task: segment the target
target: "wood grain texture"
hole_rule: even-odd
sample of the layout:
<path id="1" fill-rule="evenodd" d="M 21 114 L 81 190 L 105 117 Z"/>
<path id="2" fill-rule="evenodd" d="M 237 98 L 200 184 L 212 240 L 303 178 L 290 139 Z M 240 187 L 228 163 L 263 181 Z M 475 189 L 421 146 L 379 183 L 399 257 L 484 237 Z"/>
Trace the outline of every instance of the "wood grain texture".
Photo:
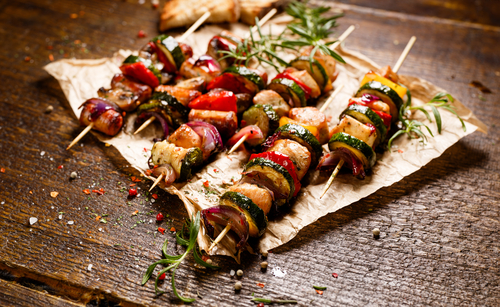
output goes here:
<path id="1" fill-rule="evenodd" d="M 419 38 L 400 72 L 420 76 L 450 91 L 491 128 L 488 135 L 476 133 L 463 139 L 415 174 L 305 228 L 294 240 L 270 253 L 268 271 L 260 271 L 260 256 L 244 254 L 241 266 L 226 257 L 213 259 L 223 268 L 216 272 L 193 267 L 191 256 L 177 271 L 177 286 L 182 295 L 194 297 L 201 295 L 192 306 L 255 306 L 250 296 L 294 298 L 303 306 L 416 305 L 449 306 L 498 306 L 500 302 L 499 268 L 500 234 L 500 119 L 500 58 L 498 54 L 499 28 L 483 28 L 460 22 L 437 22 L 409 11 L 384 13 L 382 5 L 375 11 L 346 8 L 338 34 L 354 23 L 358 28 L 345 43 L 347 47 L 361 52 L 381 64 L 394 64 L 410 36 L 415 35 Z M 160 235 L 153 217 L 159 212 L 169 216 L 161 227 L 179 229 L 186 215 L 178 199 L 158 190 L 159 199 L 153 203 L 149 195 L 128 200 L 126 191 L 131 183 L 129 175 L 135 173 L 113 148 L 105 146 L 89 135 L 69 152 L 64 148 L 81 130 L 57 82 L 40 69 L 54 57 L 98 58 L 108 56 L 119 49 L 137 49 L 157 33 L 158 13 L 150 8 L 149 3 L 102 1 L 25 1 L 0 3 L 0 38 L 4 45 L 0 52 L 1 103 L 0 122 L 0 167 L 6 170 L 0 177 L 0 305 L 28 305 L 30 297 L 39 297 L 40 291 L 46 291 L 50 296 L 38 299 L 40 306 L 56 305 L 58 298 L 91 305 L 156 306 L 180 303 L 171 292 L 168 282 L 160 286 L 168 292 L 156 298 L 152 281 L 142 288 L 139 283 L 147 266 L 160 257 L 160 247 L 164 239 L 174 242 L 172 233 Z M 235 279 L 228 273 L 239 268 L 244 269 L 243 288 L 238 294 L 233 289 Z M 474 79 L 492 89 L 493 94 L 484 94 L 468 85 Z M 86 195 L 82 189 L 103 188 L 107 193 Z M 381 229 L 381 237 L 375 241 L 370 232 L 375 226 Z M 328 286 L 322 295 L 318 295 L 311 285 Z M 426 16 L 443 17 L 429 5 Z M 181 253 L 182 248 L 170 242 L 170 253 Z M 273 276 L 277 267 L 286 272 L 284 277 Z M 29 227 L 29 217 L 37 217 L 39 222 Z M 137 39 L 139 29 L 147 33 L 147 38 Z M 78 179 L 69 180 L 71 171 L 78 171 Z M 145 192 L 149 184 L 142 182 L 137 185 Z M 51 191 L 60 192 L 56 199 L 50 196 Z M 55 109 L 50 113 L 43 112 L 50 105 Z M 96 220 L 96 216 L 104 217 L 107 223 Z M 266 283 L 262 289 L 257 282 Z"/>

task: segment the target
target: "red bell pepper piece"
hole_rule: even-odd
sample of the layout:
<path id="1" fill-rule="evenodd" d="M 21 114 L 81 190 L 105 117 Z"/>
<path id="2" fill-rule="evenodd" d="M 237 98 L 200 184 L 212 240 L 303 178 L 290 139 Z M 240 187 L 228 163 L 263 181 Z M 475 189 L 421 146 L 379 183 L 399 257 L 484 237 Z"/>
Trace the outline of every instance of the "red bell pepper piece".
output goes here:
<path id="1" fill-rule="evenodd" d="M 242 93 L 255 94 L 251 90 L 246 87 L 244 83 L 237 78 L 237 77 L 230 73 L 224 73 L 211 81 L 207 86 L 207 90 L 218 88 L 222 88 L 231 91 L 236 94 Z"/>
<path id="2" fill-rule="evenodd" d="M 311 88 L 285 70 L 285 71 L 277 75 L 273 80 L 275 79 L 279 79 L 283 78 L 288 79 L 293 81 L 304 91 L 306 100 L 307 100 L 310 98 L 311 90 L 312 92 Z"/>
<path id="3" fill-rule="evenodd" d="M 389 114 L 379 111 L 373 110 L 382 120 L 384 124 L 387 128 L 390 128 L 391 124 L 392 116 Z"/>
<path id="4" fill-rule="evenodd" d="M 200 96 L 193 100 L 187 106 L 192 109 L 210 110 L 219 111 L 232 111 L 237 113 L 237 97 L 233 92 L 229 91 L 221 90 L 223 91 L 212 91 Z"/>
<path id="5" fill-rule="evenodd" d="M 123 64 L 120 69 L 124 75 L 131 77 L 153 88 L 155 88 L 159 85 L 159 81 L 157 77 L 141 62 L 137 62 L 130 64 Z"/>
<path id="6" fill-rule="evenodd" d="M 158 60 L 162 63 L 164 64 L 164 68 L 162 70 L 169 73 L 176 73 L 177 70 L 175 66 L 171 63 L 163 52 L 158 48 L 154 42 L 149 42 L 148 44 L 150 47 L 152 52 L 157 54 Z"/>
<path id="7" fill-rule="evenodd" d="M 301 187 L 301 183 L 298 179 L 296 172 L 295 167 L 293 163 L 288 156 L 278 152 L 270 151 L 272 152 L 265 152 L 258 154 L 253 154 L 250 156 L 250 160 L 257 158 L 263 158 L 274 162 L 284 167 L 289 173 L 292 177 L 294 182 L 295 190 L 293 197 L 297 195 Z"/>

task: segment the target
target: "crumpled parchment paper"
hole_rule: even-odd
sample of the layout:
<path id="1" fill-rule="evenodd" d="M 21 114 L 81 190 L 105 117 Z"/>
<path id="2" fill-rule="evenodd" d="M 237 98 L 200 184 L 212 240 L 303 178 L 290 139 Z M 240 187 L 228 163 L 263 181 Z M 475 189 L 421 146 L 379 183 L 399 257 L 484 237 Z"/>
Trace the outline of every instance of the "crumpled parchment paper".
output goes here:
<path id="1" fill-rule="evenodd" d="M 455 101 L 457 112 L 466 123 L 466 132 L 464 132 L 458 119 L 452 114 L 446 111 L 441 111 L 443 126 L 442 133 L 438 134 L 434 123 L 429 123 L 422 113 L 412 115 L 432 128 L 435 138 L 429 137 L 427 145 L 423 146 L 416 140 L 411 140 L 404 136 L 399 137 L 394 143 L 393 150 L 377 155 L 377 162 L 369 176 L 364 180 L 359 180 L 348 174 L 339 175 L 323 199 L 318 199 L 328 177 L 311 169 L 302 181 L 303 186 L 296 200 L 287 214 L 270 221 L 266 233 L 260 238 L 258 249 L 269 250 L 290 241 L 303 228 L 329 213 L 334 212 L 369 195 L 383 187 L 389 186 L 418 170 L 433 159 L 437 158 L 448 148 L 465 136 L 477 130 L 486 133 L 487 127 L 481 122 L 460 101 Z M 129 55 L 130 51 L 119 50 L 113 57 L 94 60 L 83 60 L 69 59 L 57 61 L 46 66 L 45 70 L 58 80 L 76 116 L 80 115 L 79 107 L 85 100 L 97 96 L 97 90 L 103 86 L 108 88 L 113 75 L 120 72 L 119 67 L 124 58 Z M 243 165 L 248 161 L 249 153 L 243 149 L 229 155 L 221 153 L 211 158 L 208 163 L 187 183 L 176 184 L 175 187 L 164 187 L 169 193 L 178 195 L 184 203 L 186 209 L 191 216 L 199 210 L 218 204 L 218 197 L 232 181 L 240 178 Z M 135 115 L 127 115 L 125 127 L 119 134 L 111 138 L 97 132 L 92 132 L 100 140 L 116 147 L 129 163 L 143 173 L 148 169 L 147 163 L 153 143 L 153 138 L 161 134 L 160 126 L 151 125 L 138 135 L 133 135 Z M 336 51 L 343 57 L 347 64 L 337 64 L 339 75 L 333 87 L 344 83 L 344 87 L 324 113 L 332 116 L 332 125 L 338 122 L 337 118 L 347 105 L 349 99 L 357 90 L 360 82 L 365 73 L 379 66 L 360 53 L 339 47 Z M 444 90 L 420 78 L 409 76 L 400 76 L 402 82 L 411 90 L 413 105 L 421 105 L 430 100 L 435 94 Z M 192 46 L 195 57 L 205 53 L 209 39 L 224 29 L 218 26 L 206 26 L 189 37 L 186 42 Z M 225 239 L 210 254 L 233 256 L 238 261 L 239 255 L 235 255 L 230 239 Z M 233 24 L 225 28 L 244 37 L 248 30 L 246 26 L 239 24 Z M 211 241 L 204 233 L 203 227 L 198 237 L 198 241 L 202 249 L 207 250 Z M 272 29 L 280 33 L 282 25 L 274 25 Z M 272 70 L 266 69 L 271 77 L 277 73 Z M 209 180 L 209 189 L 202 185 Z M 287 55 L 290 60 L 295 55 Z M 323 103 L 325 96 L 318 105 Z"/>

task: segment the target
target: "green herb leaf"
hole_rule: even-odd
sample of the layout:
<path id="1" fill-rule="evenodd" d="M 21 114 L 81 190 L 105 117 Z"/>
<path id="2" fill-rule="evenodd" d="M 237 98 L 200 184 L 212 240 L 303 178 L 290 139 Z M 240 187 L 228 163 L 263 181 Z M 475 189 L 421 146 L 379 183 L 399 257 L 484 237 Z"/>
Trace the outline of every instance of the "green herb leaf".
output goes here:
<path id="1" fill-rule="evenodd" d="M 322 286 L 317 286 L 313 285 L 313 288 L 317 290 L 326 290 L 327 288 L 328 287 Z"/>

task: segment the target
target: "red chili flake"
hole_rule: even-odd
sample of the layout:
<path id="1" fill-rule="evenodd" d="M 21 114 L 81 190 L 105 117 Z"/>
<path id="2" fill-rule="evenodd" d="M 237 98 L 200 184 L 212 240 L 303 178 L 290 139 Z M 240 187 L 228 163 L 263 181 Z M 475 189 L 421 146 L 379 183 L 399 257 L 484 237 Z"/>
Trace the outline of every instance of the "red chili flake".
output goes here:
<path id="1" fill-rule="evenodd" d="M 134 183 L 132 183 L 128 186 L 133 187 L 137 185 Z"/>
<path id="2" fill-rule="evenodd" d="M 218 173 L 220 171 L 216 169 L 212 170 L 215 172 L 213 173 Z"/>
<path id="3" fill-rule="evenodd" d="M 81 11 L 79 12 L 80 16 L 82 16 L 86 13 L 83 11 Z"/>
<path id="4" fill-rule="evenodd" d="M 265 284 L 263 283 L 257 283 L 257 287 L 258 286 L 262 288 L 264 288 Z"/>
<path id="5" fill-rule="evenodd" d="M 51 55 L 50 53 L 49 58 L 50 61 L 54 61 L 54 58 L 52 54 Z"/>
<path id="6" fill-rule="evenodd" d="M 28 56 L 26 56 L 24 59 L 25 62 L 28 62 L 32 59 Z"/>
<path id="7" fill-rule="evenodd" d="M 125 117 L 126 116 L 126 112 L 124 112 L 126 111 L 122 112 L 122 116 Z"/>
<path id="8" fill-rule="evenodd" d="M 338 274 L 336 273 L 332 273 L 332 275 L 334 278 L 338 278 Z"/>
<path id="9" fill-rule="evenodd" d="M 262 302 L 258 304 L 257 307 L 264 307 L 265 306 L 264 303 L 262 303 Z"/>
<path id="10" fill-rule="evenodd" d="M 164 228 L 160 227 L 159 226 L 157 230 L 162 234 L 164 234 L 165 230 Z"/>
<path id="11" fill-rule="evenodd" d="M 206 255 L 202 255 L 202 260 L 206 262 L 209 258 L 210 260 L 209 256 Z"/>
<path id="12" fill-rule="evenodd" d="M 175 232 L 176 231 L 175 227 L 171 227 L 170 230 L 171 232 Z"/>
<path id="13" fill-rule="evenodd" d="M 156 194 L 152 194 L 152 198 L 156 200 L 157 198 L 158 200 L 158 195 Z"/>
<path id="14" fill-rule="evenodd" d="M 66 54 L 65 52 L 63 55 L 64 58 L 67 58 L 68 56 L 67 52 Z"/>
<path id="15" fill-rule="evenodd" d="M 142 180 L 141 179 L 134 176 L 131 176 L 131 180 L 134 182 L 141 182 Z"/>
<path id="16" fill-rule="evenodd" d="M 138 38 L 142 38 L 146 37 L 146 33 L 142 30 L 141 29 L 138 33 Z"/>
<path id="17" fill-rule="evenodd" d="M 146 175 L 150 176 L 151 175 L 153 171 L 151 170 L 147 170 L 145 171 Z"/>
<path id="18" fill-rule="evenodd" d="M 100 190 L 93 190 L 91 191 L 97 194 L 102 195 L 105 193 L 105 192 L 103 188 L 98 189 Z"/>
<path id="19" fill-rule="evenodd" d="M 154 165 L 153 169 L 155 169 L 159 167 L 159 165 Z"/>
<path id="20" fill-rule="evenodd" d="M 228 155 L 226 155 L 227 158 L 231 161 L 232 161 L 232 158 Z"/>
<path id="21" fill-rule="evenodd" d="M 78 14 L 74 13 L 70 15 L 71 20 L 72 19 L 74 19 L 78 18 Z"/>
<path id="22" fill-rule="evenodd" d="M 315 290 L 319 295 L 323 295 L 323 291 L 321 290 L 319 290 L 315 289 Z"/>
<path id="23" fill-rule="evenodd" d="M 83 192 L 88 195 L 90 194 L 90 190 L 88 189 L 84 189 Z"/>
<path id="24" fill-rule="evenodd" d="M 164 219 L 164 217 L 162 213 L 161 212 L 157 214 L 156 219 L 157 222 L 162 222 Z"/>
<path id="25" fill-rule="evenodd" d="M 327 117 L 327 121 L 330 122 L 332 122 L 330 121 L 334 118 L 333 117 L 332 115 L 328 115 Z"/>
<path id="26" fill-rule="evenodd" d="M 139 211 L 137 210 L 135 210 L 132 215 L 133 216 L 137 215 Z"/>
<path id="27" fill-rule="evenodd" d="M 156 3 L 156 2 L 152 4 L 153 9 L 157 9 L 159 7 L 159 3 Z"/>
<path id="28" fill-rule="evenodd" d="M 166 277 L 165 273 L 164 273 L 161 275 L 160 276 L 158 279 L 160 280 L 164 280 Z"/>
<path id="29" fill-rule="evenodd" d="M 147 153 L 147 148 L 143 148 L 145 153 L 146 151 Z"/>
<path id="30" fill-rule="evenodd" d="M 99 221 L 101 217 L 102 216 L 98 216 L 94 219 L 97 221 Z"/>
<path id="31" fill-rule="evenodd" d="M 203 182 L 203 187 L 204 185 L 207 189 L 209 186 L 209 181 L 207 180 L 208 181 Z"/>
<path id="32" fill-rule="evenodd" d="M 75 39 L 74 44 L 79 45 L 77 44 L 81 44 L 81 41 L 80 40 L 76 40 Z"/>
<path id="33" fill-rule="evenodd" d="M 63 169 L 64 167 L 65 166 L 61 165 L 56 168 L 60 169 Z"/>
<path id="34" fill-rule="evenodd" d="M 138 193 L 136 189 L 131 189 L 133 188 L 129 189 L 129 196 L 133 197 L 138 195 Z"/>
<path id="35" fill-rule="evenodd" d="M 52 45 L 48 45 L 47 48 L 48 50 L 52 50 L 53 48 L 53 46 Z"/>
<path id="36" fill-rule="evenodd" d="M 398 149 L 398 153 L 403 153 L 404 151 L 400 149 Z"/>
<path id="37" fill-rule="evenodd" d="M 0 172 L 3 173 L 5 173 L 5 169 L 4 168 L 0 168 Z"/>

